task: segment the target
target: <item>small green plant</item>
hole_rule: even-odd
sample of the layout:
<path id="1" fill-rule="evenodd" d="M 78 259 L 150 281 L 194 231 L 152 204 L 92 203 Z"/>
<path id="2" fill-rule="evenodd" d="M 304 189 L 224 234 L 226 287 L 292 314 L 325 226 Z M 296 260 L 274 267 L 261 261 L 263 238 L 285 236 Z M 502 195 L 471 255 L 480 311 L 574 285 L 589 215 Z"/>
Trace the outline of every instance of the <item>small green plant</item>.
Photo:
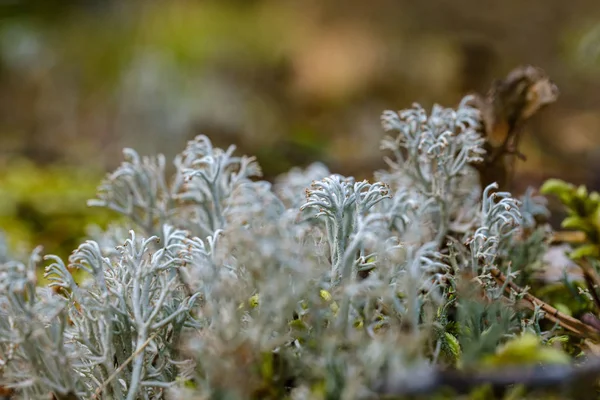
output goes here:
<path id="1" fill-rule="evenodd" d="M 567 211 L 567 216 L 561 223 L 562 228 L 581 233 L 582 235 L 573 235 L 574 241 L 577 242 L 577 247 L 571 254 L 571 258 L 580 258 L 588 256 L 596 258 L 600 257 L 600 194 L 593 192 L 589 193 L 586 187 L 582 185 L 578 187 L 572 184 L 556 179 L 552 179 L 545 182 L 541 189 L 542 193 L 549 194 L 557 196 Z"/>

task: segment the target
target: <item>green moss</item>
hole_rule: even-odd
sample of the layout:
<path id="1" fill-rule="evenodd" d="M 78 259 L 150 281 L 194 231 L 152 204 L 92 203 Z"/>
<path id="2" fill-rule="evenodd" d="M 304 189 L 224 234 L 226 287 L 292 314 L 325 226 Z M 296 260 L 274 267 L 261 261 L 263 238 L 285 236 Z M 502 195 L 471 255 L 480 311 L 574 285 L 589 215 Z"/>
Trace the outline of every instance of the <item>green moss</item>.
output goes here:
<path id="1" fill-rule="evenodd" d="M 87 207 L 86 201 L 95 196 L 96 187 L 102 176 L 100 171 L 88 171 L 68 166 L 39 167 L 25 161 L 15 161 L 4 166 L 0 175 L 0 224 L 8 239 L 9 248 L 15 250 L 19 248 L 31 249 L 40 243 L 44 248 L 44 253 L 52 253 L 66 258 L 85 236 L 87 226 L 94 224 L 104 226 L 112 215 L 109 211 Z"/>

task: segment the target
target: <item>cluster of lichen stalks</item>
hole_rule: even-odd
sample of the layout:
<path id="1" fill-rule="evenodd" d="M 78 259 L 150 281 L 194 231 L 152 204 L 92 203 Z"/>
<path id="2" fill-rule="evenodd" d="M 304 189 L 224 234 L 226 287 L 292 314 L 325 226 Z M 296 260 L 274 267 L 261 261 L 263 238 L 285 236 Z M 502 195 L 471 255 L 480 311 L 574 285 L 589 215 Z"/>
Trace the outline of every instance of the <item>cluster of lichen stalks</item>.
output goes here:
<path id="1" fill-rule="evenodd" d="M 90 230 L 90 239 L 73 252 L 67 264 L 55 256 L 44 256 L 49 287 L 37 287 L 36 269 L 42 259 L 38 248 L 26 264 L 0 254 L 0 384 L 24 398 L 46 398 L 50 392 L 56 399 L 265 398 L 372 398 L 385 394 L 421 394 L 447 386 L 464 393 L 487 383 L 494 389 L 516 383 L 532 386 L 557 382 L 557 373 L 582 379 L 599 368 L 593 360 L 582 368 L 572 366 L 566 352 L 549 345 L 597 339 L 593 316 L 582 321 L 535 297 L 518 280 L 531 275 L 550 245 L 544 200 L 528 192 L 519 202 L 495 182 L 486 182 L 491 168 L 509 171 L 517 124 L 548 101 L 547 80 L 527 68 L 498 85 L 487 99 L 466 97 L 456 110 L 435 106 L 429 115 L 420 107 L 382 114 L 383 128 L 392 133 L 381 142 L 389 168 L 375 173 L 375 184 L 331 173 L 321 163 L 290 171 L 272 184 L 258 179 L 261 170 L 253 157 L 236 157 L 233 147 L 218 150 L 204 135 L 192 140 L 174 161 L 175 173 L 167 178 L 165 157 L 142 157 L 127 148 L 123 164 L 105 179 L 91 205 L 106 207 L 127 218 L 104 231 Z M 578 287 L 580 296 L 595 298 L 596 279 L 593 265 L 583 261 L 588 287 Z M 549 363 L 542 372 L 482 370 L 486 368 Z M 538 105 L 512 101 L 517 96 L 541 101 Z M 77 283 L 71 272 L 83 270 L 88 278 Z M 509 126 L 500 141 L 496 126 Z M 562 189 L 577 211 L 575 197 Z M 597 207 L 583 207 L 588 217 Z M 596 239 L 590 227 L 587 239 Z"/>

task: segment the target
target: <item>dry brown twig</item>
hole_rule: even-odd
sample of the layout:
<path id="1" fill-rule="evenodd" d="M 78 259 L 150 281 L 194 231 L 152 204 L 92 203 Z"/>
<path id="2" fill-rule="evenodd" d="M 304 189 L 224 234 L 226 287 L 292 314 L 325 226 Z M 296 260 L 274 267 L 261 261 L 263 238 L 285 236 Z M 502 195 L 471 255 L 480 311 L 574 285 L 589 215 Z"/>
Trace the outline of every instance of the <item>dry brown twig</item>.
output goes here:
<path id="1" fill-rule="evenodd" d="M 491 273 L 495 281 L 509 293 L 512 291 L 523 295 L 526 307 L 534 311 L 537 305 L 541 310 L 545 312 L 545 318 L 552 322 L 557 323 L 562 327 L 572 333 L 578 336 L 597 340 L 600 339 L 600 331 L 593 326 L 560 312 L 555 308 L 545 302 L 530 294 L 523 292 L 525 291 L 513 282 L 507 280 L 504 274 L 498 268 L 492 268 Z"/>
<path id="2" fill-rule="evenodd" d="M 580 231 L 558 231 L 553 233 L 551 239 L 550 237 L 551 244 L 563 243 L 576 244 L 581 244 L 587 242 L 587 237 L 585 233 Z"/>

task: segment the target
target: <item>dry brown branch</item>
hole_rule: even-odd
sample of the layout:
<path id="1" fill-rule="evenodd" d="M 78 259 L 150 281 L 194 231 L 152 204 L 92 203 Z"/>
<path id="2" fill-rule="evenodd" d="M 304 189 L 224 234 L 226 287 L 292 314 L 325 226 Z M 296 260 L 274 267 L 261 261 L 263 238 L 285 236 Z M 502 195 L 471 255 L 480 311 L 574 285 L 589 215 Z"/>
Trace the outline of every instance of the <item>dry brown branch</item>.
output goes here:
<path id="1" fill-rule="evenodd" d="M 492 276 L 500 286 L 504 286 L 507 292 L 513 291 L 516 293 L 522 294 L 526 305 L 529 309 L 534 310 L 536 306 L 540 307 L 545 313 L 545 318 L 552 322 L 557 323 L 562 327 L 575 335 L 586 338 L 600 339 L 600 331 L 592 326 L 570 316 L 564 314 L 560 312 L 555 308 L 534 296 L 528 293 L 524 293 L 524 290 L 511 281 L 507 281 L 505 275 L 496 268 L 491 269 Z"/>
<path id="2" fill-rule="evenodd" d="M 561 243 L 579 244 L 587 242 L 587 237 L 585 233 L 580 231 L 558 231 L 553 233 L 551 239 L 550 239 L 552 244 Z"/>

